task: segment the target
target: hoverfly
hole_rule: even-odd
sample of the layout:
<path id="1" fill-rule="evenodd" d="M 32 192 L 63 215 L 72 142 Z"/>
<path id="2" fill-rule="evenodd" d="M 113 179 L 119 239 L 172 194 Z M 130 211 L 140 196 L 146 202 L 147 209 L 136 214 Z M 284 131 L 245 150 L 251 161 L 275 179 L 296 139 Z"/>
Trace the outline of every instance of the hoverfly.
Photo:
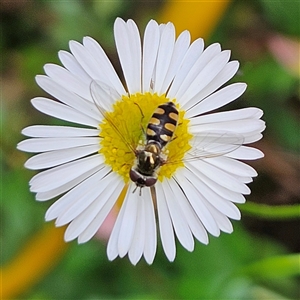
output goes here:
<path id="1" fill-rule="evenodd" d="M 136 164 L 130 169 L 129 174 L 131 181 L 135 183 L 136 187 L 133 192 L 140 187 L 140 194 L 143 187 L 149 187 L 152 189 L 157 181 L 157 171 L 162 165 L 172 163 L 179 163 L 163 156 L 163 151 L 167 144 L 171 142 L 175 138 L 174 133 L 178 125 L 179 113 L 174 103 L 170 101 L 162 104 L 156 108 L 147 124 L 146 133 L 142 127 L 141 131 L 145 136 L 145 142 L 143 146 L 139 147 L 125 138 L 116 125 L 113 120 L 107 117 L 106 111 L 109 111 L 110 106 L 109 102 L 103 104 L 103 99 L 110 99 L 111 103 L 116 99 L 120 98 L 120 96 L 113 95 L 113 90 L 105 84 L 92 81 L 90 88 L 92 97 L 95 104 L 104 118 L 112 127 L 127 146 L 129 150 L 133 152 L 136 158 Z M 184 160 L 193 160 L 219 156 L 233 151 L 241 146 L 243 142 L 243 138 L 232 133 L 226 132 L 204 132 L 196 137 L 191 151 L 187 154 Z M 142 119 L 143 113 L 140 108 Z M 102 106 L 98 105 L 102 102 Z M 96 100 L 101 98 L 101 101 Z"/>
<path id="2" fill-rule="evenodd" d="M 165 161 L 160 154 L 162 150 L 172 138 L 178 122 L 178 110 L 173 102 L 167 102 L 158 106 L 154 112 L 147 126 L 146 133 L 146 144 L 143 150 L 137 150 L 136 155 L 137 161 L 137 165 L 135 168 L 131 168 L 130 175 L 131 180 L 136 183 L 137 187 L 141 188 L 146 186 L 149 187 L 153 186 L 157 182 L 157 177 L 155 172 Z"/>

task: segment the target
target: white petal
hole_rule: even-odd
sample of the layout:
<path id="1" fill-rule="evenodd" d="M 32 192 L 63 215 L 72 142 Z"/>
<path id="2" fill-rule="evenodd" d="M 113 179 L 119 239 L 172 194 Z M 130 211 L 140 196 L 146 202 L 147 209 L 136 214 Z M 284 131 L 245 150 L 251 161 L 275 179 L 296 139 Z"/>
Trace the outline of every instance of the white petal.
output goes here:
<path id="1" fill-rule="evenodd" d="M 188 168 L 191 168 L 203 183 L 204 183 L 212 190 L 220 196 L 232 202 L 237 203 L 245 203 L 245 201 L 246 201 L 244 197 L 241 193 L 235 192 L 222 186 L 218 183 L 206 176 L 200 171 L 202 170 L 198 170 L 197 166 L 193 166 L 193 162 L 191 162 L 187 164 Z"/>
<path id="2" fill-rule="evenodd" d="M 175 43 L 171 61 L 166 76 L 165 76 L 163 84 L 160 90 L 163 92 L 167 91 L 171 83 L 178 71 L 182 63 L 184 57 L 189 47 L 190 41 L 190 33 L 187 31 L 183 31 L 179 36 L 176 41 Z"/>
<path id="3" fill-rule="evenodd" d="M 161 34 L 160 42 L 158 50 L 156 65 L 155 72 L 155 78 L 153 91 L 159 93 L 157 94 L 161 94 L 165 92 L 162 88 L 163 83 L 170 65 L 171 60 L 173 52 L 175 40 L 175 28 L 173 24 L 169 22 L 164 28 Z"/>
<path id="4" fill-rule="evenodd" d="M 132 242 L 134 231 L 135 226 L 136 226 L 138 202 L 140 201 L 140 197 L 139 197 L 138 193 L 132 193 L 132 189 L 129 189 L 129 190 L 125 198 L 123 205 L 125 205 L 125 207 L 124 216 L 122 220 L 122 224 L 120 229 L 118 241 L 118 249 L 119 255 L 120 257 L 124 257 L 127 253 L 128 252 Z M 130 186 L 133 187 L 133 185 Z"/>
<path id="5" fill-rule="evenodd" d="M 243 94 L 246 89 L 247 85 L 244 83 L 235 83 L 225 87 L 209 96 L 189 110 L 187 112 L 185 117 L 190 118 L 221 107 L 233 101 Z"/>
<path id="6" fill-rule="evenodd" d="M 211 164 L 210 165 L 209 161 L 215 159 L 213 158 L 209 158 L 211 159 L 204 160 L 200 160 L 188 162 L 185 163 L 189 166 L 192 165 L 194 170 L 197 174 L 201 173 L 203 174 L 220 185 L 228 189 L 238 193 L 246 194 L 250 194 L 250 190 L 246 185 L 239 181 L 227 172 L 217 168 Z"/>
<path id="7" fill-rule="evenodd" d="M 163 188 L 159 182 L 156 184 L 157 198 L 157 205 L 159 225 L 160 234 L 163 248 L 165 253 L 170 262 L 174 261 L 176 253 L 175 241 L 174 236 L 171 219 L 169 213 L 166 201 L 166 196 L 164 192 Z"/>
<path id="8" fill-rule="evenodd" d="M 222 122 L 226 122 L 239 120 L 252 119 L 258 119 L 262 116 L 263 112 L 260 109 L 252 107 L 247 107 L 249 108 L 235 109 L 237 110 L 226 111 L 208 114 L 195 117 L 191 119 L 191 126 L 208 124 Z"/>
<path id="9" fill-rule="evenodd" d="M 31 102 L 34 107 L 41 112 L 56 118 L 75 123 L 90 126 L 96 128 L 98 128 L 99 123 L 102 118 L 98 121 L 95 119 L 83 114 L 80 112 L 70 107 L 60 103 L 46 98 L 41 97 L 37 97 L 33 99 L 32 98 Z"/>
<path id="10" fill-rule="evenodd" d="M 188 101 L 194 97 L 196 95 L 211 82 L 214 80 L 214 79 L 221 71 L 224 68 L 230 57 L 230 51 L 226 50 L 220 53 L 214 57 L 211 61 L 208 62 L 194 79 L 186 90 L 183 95 L 178 94 L 178 101 L 181 102 L 181 99 L 185 99 Z"/>
<path id="11" fill-rule="evenodd" d="M 226 157 L 218 156 L 220 157 L 216 157 L 213 159 L 209 160 L 209 163 L 219 168 L 232 174 L 234 174 L 240 176 L 256 177 L 257 173 L 254 168 L 242 162 Z"/>
<path id="12" fill-rule="evenodd" d="M 85 71 L 78 62 L 73 55 L 66 51 L 61 50 L 61 51 L 58 52 L 58 55 L 60 60 L 65 67 L 67 69 L 73 74 L 86 84 L 89 85 L 92 79 Z"/>
<path id="13" fill-rule="evenodd" d="M 243 134 L 244 138 L 244 144 L 254 143 L 255 142 L 261 139 L 264 136 L 260 133 L 254 132 L 250 132 L 252 133 Z M 264 128 L 263 129 L 264 131 Z"/>
<path id="14" fill-rule="evenodd" d="M 181 103 L 182 107 L 186 110 L 193 106 L 212 93 L 222 86 L 225 83 L 231 79 L 237 71 L 239 67 L 239 62 L 235 61 L 232 61 L 227 63 L 221 71 L 215 76 L 213 80 L 209 83 L 187 102 L 185 101 L 188 99 L 182 99 Z"/>
<path id="15" fill-rule="evenodd" d="M 264 130 L 265 128 L 265 122 L 262 120 L 258 119 L 243 119 L 241 120 L 235 120 L 219 122 L 215 122 L 203 124 L 195 125 L 190 128 L 191 133 L 203 132 L 212 131 L 221 131 L 219 130 L 225 131 L 232 132 L 240 134 L 246 134 L 250 132 L 260 132 Z"/>
<path id="16" fill-rule="evenodd" d="M 189 181 L 186 178 L 183 173 L 177 173 L 175 177 L 175 178 L 178 182 L 182 188 L 185 194 L 196 213 L 208 232 L 215 236 L 219 236 L 220 232 L 214 219 L 210 212 L 205 205 L 203 200 L 203 196 L 199 193 L 196 187 Z"/>
<path id="17" fill-rule="evenodd" d="M 257 149 L 250 147 L 244 146 L 242 146 L 237 149 L 229 153 L 225 154 L 225 156 L 230 157 L 235 159 L 252 160 L 258 159 L 264 157 L 264 156 L 263 152 Z"/>
<path id="18" fill-rule="evenodd" d="M 110 61 L 102 48 L 95 40 L 90 37 L 85 37 L 83 40 L 84 47 L 85 46 L 93 56 L 96 62 L 96 63 L 95 67 L 99 69 L 108 79 L 110 83 L 110 86 L 114 87 L 114 89 L 120 94 L 118 95 L 122 95 L 126 94 L 126 92 L 123 86 Z"/>
<path id="19" fill-rule="evenodd" d="M 233 204 L 217 194 L 205 184 L 201 181 L 193 171 L 193 170 L 186 169 L 184 173 L 184 174 L 187 178 L 195 187 L 198 191 L 203 197 L 202 201 L 203 201 L 205 205 L 209 208 L 207 204 L 208 203 L 212 204 L 215 208 L 223 214 L 233 219 L 235 219 L 239 220 L 241 215 L 239 211 L 234 204 Z M 216 216 L 212 213 L 213 216 L 216 221 Z"/>
<path id="20" fill-rule="evenodd" d="M 141 196 L 137 204 L 137 217 L 136 224 L 134 229 L 134 233 L 132 241 L 130 248 L 128 252 L 128 256 L 130 260 L 133 265 L 136 265 L 137 263 L 140 259 L 142 255 L 144 250 L 145 238 L 145 231 L 146 227 L 145 220 L 146 213 L 145 208 L 145 198 L 144 200 Z"/>
<path id="21" fill-rule="evenodd" d="M 109 260 L 114 260 L 119 254 L 118 245 L 119 235 L 124 217 L 128 217 L 126 216 L 125 215 L 126 203 L 124 202 L 128 201 L 129 197 L 127 195 L 132 189 L 133 184 L 131 184 L 128 189 L 127 193 L 121 207 L 120 211 L 118 215 L 111 234 L 108 242 L 107 249 L 107 255 Z"/>
<path id="22" fill-rule="evenodd" d="M 88 84 L 83 81 L 79 78 L 74 75 L 64 68 L 60 66 L 53 64 L 46 64 L 44 67 L 45 73 L 58 84 L 60 85 L 62 82 L 64 88 L 73 93 L 74 93 L 83 98 L 92 101 L 91 96 L 89 90 L 89 82 Z"/>
<path id="23" fill-rule="evenodd" d="M 107 167 L 103 167 L 98 170 L 88 177 L 84 178 L 84 180 L 73 188 L 51 205 L 47 211 L 45 217 L 46 221 L 50 221 L 59 217 L 61 218 L 73 205 L 78 206 L 78 204 L 82 203 L 82 199 L 93 187 L 97 187 L 97 185 L 101 180 L 109 171 Z M 64 225 L 58 219 L 57 225 Z M 65 224 L 72 220 L 71 218 L 70 220 L 65 222 Z"/>
<path id="24" fill-rule="evenodd" d="M 91 169 L 97 166 L 101 166 L 103 162 L 103 158 L 101 154 L 97 154 L 92 156 L 71 162 L 65 164 L 45 171 L 41 172 L 33 177 L 30 181 L 30 186 L 32 187 L 29 189 L 33 192 L 46 192 L 61 186 L 68 182 L 72 180 Z"/>
<path id="25" fill-rule="evenodd" d="M 95 53 L 92 53 L 85 47 L 79 43 L 75 41 L 70 41 L 69 44 L 70 49 L 72 53 L 78 62 L 85 71 L 93 80 L 97 80 L 103 82 L 108 85 L 111 85 L 109 78 L 105 72 L 104 68 L 100 65 L 99 64 L 94 54 Z"/>
<path id="26" fill-rule="evenodd" d="M 213 214 L 215 218 L 217 224 L 221 231 L 228 233 L 232 233 L 233 229 L 232 225 L 229 219 L 223 214 L 219 211 L 213 206 L 208 201 L 207 205 L 209 208 L 209 209 Z"/>
<path id="27" fill-rule="evenodd" d="M 34 125 L 25 128 L 22 130 L 22 134 L 29 137 L 78 137 L 99 136 L 99 130 L 97 129 L 82 128 L 63 126 L 41 125 Z"/>
<path id="28" fill-rule="evenodd" d="M 31 138 L 20 142 L 17 147 L 23 151 L 35 153 L 55 150 L 66 149 L 83 146 L 92 145 L 98 145 L 98 151 L 100 147 L 100 143 L 101 139 L 98 137 L 78 137 L 64 138 L 60 137 L 56 138 L 55 137 L 51 138 Z"/>
<path id="29" fill-rule="evenodd" d="M 36 200 L 39 201 L 46 201 L 58 196 L 70 190 L 84 180 L 99 170 L 99 166 L 97 166 L 81 174 L 77 177 L 65 183 L 58 187 L 45 192 L 38 192 L 36 195 Z"/>
<path id="30" fill-rule="evenodd" d="M 97 198 L 80 214 L 71 222 L 67 229 L 65 233 L 65 240 L 70 241 L 80 236 L 78 241 L 81 243 L 85 242 L 91 238 L 95 234 L 99 228 L 116 201 L 119 194 L 124 184 L 119 180 L 115 180 L 117 179 L 114 173 L 109 174 L 111 183 L 110 188 L 107 188 L 101 192 Z"/>
<path id="31" fill-rule="evenodd" d="M 36 170 L 49 168 L 66 163 L 73 160 L 86 156 L 93 153 L 98 152 L 99 148 L 99 145 L 91 145 L 79 147 L 48 152 L 39 154 L 32 157 L 26 161 L 25 166 L 26 168 Z"/>
<path id="32" fill-rule="evenodd" d="M 153 19 L 147 25 L 145 30 L 143 44 L 143 58 L 142 73 L 143 71 L 142 80 L 142 88 L 143 92 L 149 92 L 151 89 L 151 82 L 154 78 L 153 79 L 157 55 L 158 48 L 159 44 L 160 36 L 158 25 Z"/>
<path id="33" fill-rule="evenodd" d="M 43 75 L 36 75 L 36 81 L 40 87 L 46 91 L 49 94 L 63 103 L 75 109 L 85 115 L 97 120 L 100 118 L 99 112 L 94 104 L 87 100 L 80 97 L 72 92 L 68 91 L 65 87 L 61 86 L 58 82 L 54 81 L 53 79 Z M 59 81 L 64 83 L 65 79 L 64 77 Z"/>
<path id="34" fill-rule="evenodd" d="M 193 234 L 200 242 L 204 244 L 208 244 L 208 237 L 207 232 L 201 222 L 188 200 L 179 187 L 179 183 L 178 183 L 172 178 L 169 182 L 170 186 L 173 191 L 175 196 L 178 200 L 178 204 L 179 204 L 184 215 Z"/>
<path id="35" fill-rule="evenodd" d="M 93 186 L 95 187 L 90 187 L 84 194 L 76 195 L 77 198 L 73 198 L 73 203 L 63 211 L 60 214 L 55 222 L 55 226 L 59 227 L 65 225 L 69 223 L 77 217 L 97 199 L 102 191 L 103 190 L 98 190 L 97 187 Z M 103 180 L 99 179 L 99 183 Z"/>
<path id="36" fill-rule="evenodd" d="M 190 46 L 186 53 L 180 68 L 176 75 L 168 93 L 167 96 L 171 99 L 175 98 L 178 91 L 191 69 L 195 64 L 202 52 L 204 47 L 204 44 L 203 39 L 196 39 Z"/>
<path id="37" fill-rule="evenodd" d="M 188 225 L 188 223 L 182 211 L 175 193 L 174 192 L 171 188 L 169 184 L 168 180 L 164 180 L 163 184 L 163 188 L 166 196 L 166 200 L 168 208 L 172 221 L 175 232 L 178 239 L 182 245 L 184 247 L 189 251 L 193 251 L 194 247 L 194 240 L 190 229 Z"/>
<path id="38" fill-rule="evenodd" d="M 84 243 L 91 239 L 96 233 L 102 224 L 105 220 L 110 211 L 111 211 L 117 200 L 119 195 L 121 192 L 124 186 L 123 182 L 119 180 L 120 181 L 116 181 L 118 185 L 115 188 L 114 183 L 110 188 L 114 191 L 113 192 L 109 198 L 106 198 L 106 202 L 94 219 L 91 222 L 79 236 L 78 239 L 78 243 Z M 107 193 L 105 190 L 105 195 L 103 195 L 103 197 L 107 197 Z"/>
<path id="39" fill-rule="evenodd" d="M 176 99 L 179 99 L 180 102 L 184 94 L 188 91 L 193 83 L 197 78 L 198 75 L 201 74 L 202 70 L 204 70 L 206 66 L 210 64 L 211 60 L 213 63 L 215 58 L 218 54 L 220 54 L 221 49 L 220 45 L 216 43 L 211 45 L 205 49 L 201 55 L 198 54 L 198 58 L 194 65 L 191 67 L 188 73 L 178 91 L 176 95 Z M 211 69 L 210 67 L 209 70 Z"/>
<path id="40" fill-rule="evenodd" d="M 126 82 L 129 93 L 133 94 L 141 91 L 141 44 L 140 37 L 138 29 L 136 25 L 132 20 L 128 20 L 126 24 L 121 18 L 117 18 L 114 25 L 114 31 L 115 41 L 120 61 Z"/>
<path id="41" fill-rule="evenodd" d="M 253 182 L 253 178 L 251 177 L 244 176 L 240 176 L 233 174 L 234 178 L 235 177 L 240 181 L 246 184 Z"/>
<path id="42" fill-rule="evenodd" d="M 144 192 L 145 206 L 145 213 L 146 211 L 145 220 L 145 234 L 146 238 L 145 240 L 144 257 L 146 261 L 148 264 L 152 264 L 153 261 L 155 256 L 157 244 L 156 222 L 154 208 L 152 199 L 150 195 L 150 189 L 146 189 Z"/>
<path id="43" fill-rule="evenodd" d="M 77 194 L 73 199 L 72 203 L 64 210 L 60 213 L 55 223 L 56 226 L 61 226 L 65 225 L 69 223 L 77 217 L 93 203 L 99 196 L 111 183 L 109 176 L 104 178 L 100 178 L 96 181 L 94 185 L 89 184 L 88 186 L 83 184 L 79 185 L 81 189 L 75 193 L 70 192 L 66 199 L 70 199 L 71 195 Z M 88 183 L 88 180 L 84 181 Z M 64 197 L 60 198 L 63 199 Z"/>

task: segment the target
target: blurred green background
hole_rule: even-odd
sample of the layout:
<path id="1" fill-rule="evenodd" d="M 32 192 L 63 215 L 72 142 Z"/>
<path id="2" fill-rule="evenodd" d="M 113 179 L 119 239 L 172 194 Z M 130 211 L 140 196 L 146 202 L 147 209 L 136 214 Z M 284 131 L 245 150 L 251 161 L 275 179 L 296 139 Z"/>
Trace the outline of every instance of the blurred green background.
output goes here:
<path id="1" fill-rule="evenodd" d="M 30 103 L 31 98 L 45 94 L 36 84 L 34 78 L 36 74 L 43 74 L 43 64 L 50 62 L 60 64 L 56 53 L 61 49 L 68 50 L 68 41 L 72 39 L 82 41 L 83 36 L 90 35 L 100 42 L 120 74 L 113 38 L 113 22 L 117 16 L 134 19 L 142 31 L 149 19 L 180 21 L 184 29 L 185 19 L 199 20 L 199 31 L 193 29 L 192 35 L 194 39 L 201 36 L 201 14 L 205 13 L 207 1 L 198 1 L 188 15 L 174 16 L 173 2 L 153 1 L 21 1 L 1 1 L 0 7 L 1 19 L 1 174 L 1 227 L 2 299 L 218 299 L 299 299 L 300 251 L 299 227 L 300 201 L 300 162 L 299 158 L 300 124 L 299 80 L 300 30 L 300 1 L 249 1 L 237 0 L 229 3 L 227 9 L 218 16 L 218 22 L 204 33 L 206 45 L 219 41 L 224 49 L 232 49 L 232 59 L 240 60 L 241 68 L 234 81 L 245 81 L 248 85 L 247 93 L 229 108 L 255 106 L 264 109 L 264 119 L 267 123 L 264 140 L 255 145 L 266 154 L 264 159 L 251 163 L 258 171 L 259 175 L 250 186 L 252 190 L 247 203 L 240 206 L 243 221 L 233 223 L 235 230 L 231 235 L 223 234 L 218 238 L 211 237 L 208 247 L 198 243 L 193 253 L 188 252 L 178 245 L 176 260 L 172 263 L 168 262 L 159 243 L 157 257 L 151 267 L 142 260 L 135 268 L 126 258 L 109 262 L 106 257 L 106 241 L 95 239 L 83 245 L 74 242 L 64 245 L 61 241 L 56 244 L 47 230 L 53 230 L 53 224 L 44 225 L 44 214 L 50 203 L 37 203 L 27 185 L 34 172 L 24 169 L 23 164 L 29 156 L 16 150 L 16 144 L 23 139 L 19 131 L 30 124 L 55 124 L 54 120 L 34 110 Z M 49 251 L 51 242 L 54 250 Z M 42 264 L 47 264 L 35 272 Z M 219 4 L 215 2 L 216 10 Z"/>

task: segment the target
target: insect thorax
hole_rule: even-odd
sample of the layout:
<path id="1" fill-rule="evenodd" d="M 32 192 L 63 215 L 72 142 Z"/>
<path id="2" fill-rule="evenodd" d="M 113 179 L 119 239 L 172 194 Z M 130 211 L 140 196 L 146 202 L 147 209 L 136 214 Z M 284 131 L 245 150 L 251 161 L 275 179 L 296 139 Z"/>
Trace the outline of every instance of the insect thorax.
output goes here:
<path id="1" fill-rule="evenodd" d="M 138 153 L 137 158 L 137 168 L 141 174 L 149 176 L 152 176 L 154 172 L 160 165 L 162 161 L 160 155 L 160 148 L 156 142 L 154 142 L 146 145 L 144 150 L 140 150 Z"/>

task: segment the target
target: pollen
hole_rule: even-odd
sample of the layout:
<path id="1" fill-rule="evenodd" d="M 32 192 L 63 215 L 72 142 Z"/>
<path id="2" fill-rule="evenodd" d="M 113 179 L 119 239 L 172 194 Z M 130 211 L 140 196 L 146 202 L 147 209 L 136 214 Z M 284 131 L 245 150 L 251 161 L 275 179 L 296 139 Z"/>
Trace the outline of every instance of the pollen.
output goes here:
<path id="1" fill-rule="evenodd" d="M 113 104 L 112 111 L 106 113 L 105 117 L 100 126 L 101 146 L 99 152 L 105 157 L 105 163 L 111 167 L 113 171 L 119 174 L 126 183 L 130 180 L 129 176 L 129 172 L 136 162 L 136 149 L 142 150 L 145 145 L 146 128 L 155 110 L 159 105 L 172 101 L 163 95 L 148 93 L 143 94 L 137 93 L 129 96 L 124 96 Z M 162 155 L 165 161 L 161 167 L 157 171 L 158 180 L 162 181 L 166 178 L 170 178 L 175 173 L 177 169 L 184 166 L 184 157 L 186 152 L 190 150 L 190 141 L 192 137 L 188 130 L 189 126 L 189 120 L 184 118 L 185 111 L 180 109 L 179 105 L 173 100 L 179 112 L 178 124 L 170 141 L 162 150 Z"/>

